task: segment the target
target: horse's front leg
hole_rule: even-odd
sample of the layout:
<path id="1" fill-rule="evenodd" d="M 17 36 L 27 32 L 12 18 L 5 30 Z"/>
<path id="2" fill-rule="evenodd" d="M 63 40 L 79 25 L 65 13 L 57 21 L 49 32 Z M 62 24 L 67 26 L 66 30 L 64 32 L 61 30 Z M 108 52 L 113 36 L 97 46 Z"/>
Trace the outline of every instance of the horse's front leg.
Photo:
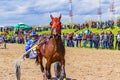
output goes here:
<path id="1" fill-rule="evenodd" d="M 47 61 L 46 66 L 46 72 L 45 70 L 46 74 L 46 77 L 49 79 L 51 79 L 51 71 L 50 70 L 51 66 L 51 62 Z"/>
<path id="2" fill-rule="evenodd" d="M 62 79 L 66 78 L 65 65 L 65 59 L 61 61 L 61 69 L 60 80 L 64 80 Z"/>

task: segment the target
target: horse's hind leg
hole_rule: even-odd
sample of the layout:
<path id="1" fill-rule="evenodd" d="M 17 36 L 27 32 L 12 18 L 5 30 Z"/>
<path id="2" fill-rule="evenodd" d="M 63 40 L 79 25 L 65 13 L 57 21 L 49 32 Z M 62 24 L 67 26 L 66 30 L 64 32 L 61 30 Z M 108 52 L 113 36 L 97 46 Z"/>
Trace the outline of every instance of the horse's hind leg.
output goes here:
<path id="1" fill-rule="evenodd" d="M 37 51 L 37 55 L 36 60 L 37 63 L 41 65 L 40 66 L 41 72 L 44 72 L 43 62 L 42 59 L 43 57 L 40 51 Z"/>
<path id="2" fill-rule="evenodd" d="M 43 80 L 47 80 L 46 73 L 44 70 L 45 70 L 43 64 L 43 60 L 42 62 L 43 56 L 42 55 L 38 55 L 37 57 L 38 59 L 38 63 L 39 61 L 41 71 L 43 75 Z"/>
<path id="3" fill-rule="evenodd" d="M 41 57 L 40 64 L 41 68 L 41 72 L 44 73 L 43 61 L 42 60 L 43 57 Z"/>

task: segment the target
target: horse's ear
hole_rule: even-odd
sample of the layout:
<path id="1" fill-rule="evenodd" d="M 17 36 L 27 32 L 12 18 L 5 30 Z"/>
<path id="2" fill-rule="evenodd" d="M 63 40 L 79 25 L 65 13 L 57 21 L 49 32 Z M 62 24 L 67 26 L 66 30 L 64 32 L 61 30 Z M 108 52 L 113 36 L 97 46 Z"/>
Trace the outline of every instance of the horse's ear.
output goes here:
<path id="1" fill-rule="evenodd" d="M 59 19 L 61 19 L 62 15 L 60 13 Z"/>
<path id="2" fill-rule="evenodd" d="M 51 19 L 53 19 L 53 17 L 54 16 L 50 15 Z"/>

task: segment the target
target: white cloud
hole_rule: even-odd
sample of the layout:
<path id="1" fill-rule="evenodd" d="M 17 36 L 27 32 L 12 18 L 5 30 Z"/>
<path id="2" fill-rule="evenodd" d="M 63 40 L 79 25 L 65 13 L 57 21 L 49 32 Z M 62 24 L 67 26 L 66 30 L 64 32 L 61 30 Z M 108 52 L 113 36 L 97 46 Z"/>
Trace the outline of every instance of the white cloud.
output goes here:
<path id="1" fill-rule="evenodd" d="M 3 1 L 4 0 L 0 1 L 0 25 L 5 25 L 12 24 L 10 25 L 16 24 L 20 22 L 27 23 L 31 25 L 42 25 L 49 24 L 50 20 L 49 15 L 49 13 L 51 13 L 55 16 L 59 16 L 59 13 L 62 13 L 62 21 L 64 22 L 68 22 L 69 20 L 69 0 L 36 0 L 10 0 L 12 1 L 7 0 Z M 94 1 L 88 0 L 73 0 L 73 4 L 72 2 L 73 8 L 73 21 L 77 23 L 81 23 L 85 21 L 86 20 L 90 19 L 97 20 L 98 18 L 97 12 L 99 5 L 99 0 L 92 0 Z M 105 20 L 110 19 L 110 14 L 109 9 L 111 1 L 112 0 L 101 0 L 102 12 L 102 20 Z M 115 2 L 115 10 L 116 10 L 115 14 L 118 16 L 120 13 L 120 5 L 119 0 L 114 0 Z"/>

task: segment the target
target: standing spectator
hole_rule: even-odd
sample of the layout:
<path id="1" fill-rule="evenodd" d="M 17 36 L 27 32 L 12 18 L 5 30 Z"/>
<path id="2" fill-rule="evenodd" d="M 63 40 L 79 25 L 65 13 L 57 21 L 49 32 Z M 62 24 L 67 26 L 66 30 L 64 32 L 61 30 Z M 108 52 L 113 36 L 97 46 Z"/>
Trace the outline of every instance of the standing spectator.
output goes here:
<path id="1" fill-rule="evenodd" d="M 69 47 L 74 47 L 73 38 L 74 33 L 70 33 L 69 36 Z"/>
<path id="2" fill-rule="evenodd" d="M 96 33 L 97 37 L 96 44 L 98 46 L 96 46 L 98 50 L 99 46 L 100 37 L 98 33 Z"/>
<path id="3" fill-rule="evenodd" d="M 4 42 L 6 43 L 7 41 L 7 35 L 3 35 Z"/>
<path id="4" fill-rule="evenodd" d="M 108 47 L 109 49 L 113 49 L 114 47 L 113 43 L 114 41 L 114 36 L 111 31 L 109 31 L 108 36 Z"/>
<path id="5" fill-rule="evenodd" d="M 15 36 L 13 34 L 11 37 L 11 43 L 15 43 Z"/>
<path id="6" fill-rule="evenodd" d="M 108 48 L 108 35 L 107 31 L 104 35 L 104 39 L 103 40 L 104 44 L 104 48 Z"/>
<path id="7" fill-rule="evenodd" d="M 117 35 L 119 34 L 117 34 L 115 37 L 116 40 L 115 45 L 115 49 L 117 49 L 118 45 Z"/>
<path id="8" fill-rule="evenodd" d="M 82 41 L 83 39 L 83 44 L 84 48 L 86 48 L 88 35 L 83 32 Z"/>
<path id="9" fill-rule="evenodd" d="M 77 47 L 77 37 L 78 36 L 74 35 L 73 36 L 74 47 Z"/>
<path id="10" fill-rule="evenodd" d="M 1 34 L 0 37 L 0 44 L 3 43 L 3 38 Z"/>
<path id="11" fill-rule="evenodd" d="M 118 19 L 117 21 L 117 25 L 120 29 L 120 19 Z"/>
<path id="12" fill-rule="evenodd" d="M 120 31 L 118 31 L 117 39 L 118 43 L 118 50 L 120 50 Z"/>
<path id="13" fill-rule="evenodd" d="M 78 47 L 78 38 L 79 34 L 77 32 L 76 37 L 76 47 Z"/>
<path id="14" fill-rule="evenodd" d="M 69 46 L 69 34 L 65 34 L 67 35 L 66 38 L 66 42 L 68 48 Z"/>
<path id="15" fill-rule="evenodd" d="M 101 32 L 100 37 L 100 45 L 102 48 L 103 50 L 104 46 L 104 39 L 103 41 L 104 37 L 104 32 Z"/>
<path id="16" fill-rule="evenodd" d="M 77 48 L 79 44 L 80 48 L 81 47 L 82 35 L 82 33 L 81 33 L 77 35 Z"/>
<path id="17" fill-rule="evenodd" d="M 27 41 L 27 36 L 26 33 L 23 37 L 24 41 L 25 45 Z"/>
<path id="18" fill-rule="evenodd" d="M 103 29 L 103 26 L 104 24 L 101 20 L 100 24 L 100 28 Z"/>
<path id="19" fill-rule="evenodd" d="M 90 48 L 92 48 L 93 44 L 93 39 L 92 41 L 93 35 L 93 33 L 91 31 L 88 35 L 88 39 L 90 43 Z"/>
<path id="20" fill-rule="evenodd" d="M 99 42 L 100 38 L 98 33 L 95 33 L 93 36 L 93 40 L 94 46 L 97 50 L 99 47 Z"/>

